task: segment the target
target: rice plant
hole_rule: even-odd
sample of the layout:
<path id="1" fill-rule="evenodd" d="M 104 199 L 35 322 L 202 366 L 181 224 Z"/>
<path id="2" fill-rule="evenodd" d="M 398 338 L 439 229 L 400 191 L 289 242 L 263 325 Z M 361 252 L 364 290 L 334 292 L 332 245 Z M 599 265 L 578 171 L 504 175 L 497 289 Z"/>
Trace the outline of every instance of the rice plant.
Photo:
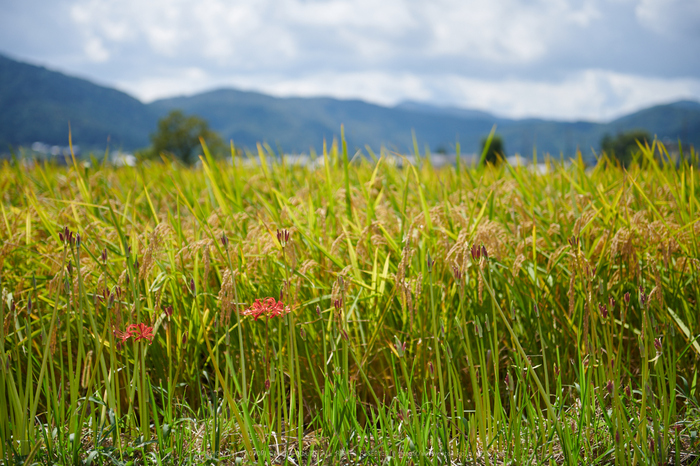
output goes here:
<path id="1" fill-rule="evenodd" d="M 589 168 L 580 160 L 546 159 L 546 174 L 518 166 L 434 168 L 416 149 L 414 165 L 393 152 L 350 157 L 343 139 L 325 148 L 310 167 L 289 165 L 266 145 L 241 158 L 233 146 L 229 160 L 213 160 L 204 146 L 199 169 L 186 169 L 173 162 L 115 168 L 97 160 L 68 167 L 6 163 L 0 170 L 0 290 L 0 457 L 3 464 L 406 464 L 700 464 L 698 373 L 700 325 L 700 222 L 697 166 L 686 160 L 672 164 L 663 145 L 641 146 L 636 162 L 624 170 L 605 157 Z"/>

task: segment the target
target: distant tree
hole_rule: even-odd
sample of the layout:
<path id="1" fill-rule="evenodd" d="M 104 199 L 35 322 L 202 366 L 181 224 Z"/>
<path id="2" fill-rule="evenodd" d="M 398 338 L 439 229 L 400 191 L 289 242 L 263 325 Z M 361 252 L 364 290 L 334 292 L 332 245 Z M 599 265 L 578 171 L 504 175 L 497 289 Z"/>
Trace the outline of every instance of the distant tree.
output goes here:
<path id="1" fill-rule="evenodd" d="M 645 130 L 632 130 L 625 132 L 619 133 L 614 137 L 608 134 L 604 135 L 601 141 L 601 149 L 603 153 L 618 160 L 623 167 L 629 166 L 633 160 L 635 155 L 639 150 L 638 141 L 643 144 L 646 142 L 651 143 L 653 138 L 649 132 Z"/>
<path id="2" fill-rule="evenodd" d="M 196 162 L 197 156 L 201 151 L 200 137 L 204 139 L 205 143 L 212 154 L 217 154 L 223 152 L 224 145 L 220 136 L 214 131 L 210 129 L 206 120 L 194 115 L 186 115 L 180 110 L 174 110 L 159 120 L 156 132 L 151 134 L 152 152 L 156 156 L 162 153 L 170 154 L 189 166 Z"/>
<path id="3" fill-rule="evenodd" d="M 503 139 L 500 135 L 495 134 L 491 140 L 488 150 L 484 159 L 484 163 L 489 163 L 493 165 L 497 165 L 503 160 L 505 160 L 506 156 Z M 488 136 L 481 139 L 481 153 L 483 154 L 486 144 L 488 140 Z"/>

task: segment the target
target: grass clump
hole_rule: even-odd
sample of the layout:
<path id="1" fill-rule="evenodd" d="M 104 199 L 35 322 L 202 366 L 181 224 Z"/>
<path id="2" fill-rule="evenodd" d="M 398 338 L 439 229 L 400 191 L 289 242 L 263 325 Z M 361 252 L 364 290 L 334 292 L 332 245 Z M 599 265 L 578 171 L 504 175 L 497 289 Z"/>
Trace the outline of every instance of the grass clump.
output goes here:
<path id="1" fill-rule="evenodd" d="M 255 165 L 238 158 L 215 163 L 204 148 L 201 169 L 191 170 L 172 164 L 120 168 L 5 165 L 0 172 L 1 201 L 0 248 L 0 456 L 4 464 L 471 464 L 698 464 L 699 269 L 697 168 L 660 162 L 652 155 L 666 150 L 656 142 L 625 170 L 603 160 L 589 169 L 580 160 L 564 165 L 548 158 L 545 175 L 509 165 L 434 169 L 429 162 L 398 167 L 386 153 L 375 162 L 350 162 L 345 145 L 333 145 L 313 167 L 288 166 L 260 145 Z"/>

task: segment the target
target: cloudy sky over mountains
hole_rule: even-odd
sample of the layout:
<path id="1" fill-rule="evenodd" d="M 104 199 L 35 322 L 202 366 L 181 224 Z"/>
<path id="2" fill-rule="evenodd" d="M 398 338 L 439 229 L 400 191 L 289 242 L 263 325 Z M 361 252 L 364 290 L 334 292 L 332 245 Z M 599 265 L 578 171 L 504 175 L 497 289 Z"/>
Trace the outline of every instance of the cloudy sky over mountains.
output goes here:
<path id="1" fill-rule="evenodd" d="M 391 105 L 407 99 L 486 110 L 505 116 L 606 120 L 647 106 L 687 98 L 700 100 L 700 0 L 502 0 L 480 1 L 458 0 L 148 0 L 4 0 L 0 6 L 0 53 L 119 88 L 145 101 L 228 86 L 285 96 L 327 96 L 355 98 Z"/>

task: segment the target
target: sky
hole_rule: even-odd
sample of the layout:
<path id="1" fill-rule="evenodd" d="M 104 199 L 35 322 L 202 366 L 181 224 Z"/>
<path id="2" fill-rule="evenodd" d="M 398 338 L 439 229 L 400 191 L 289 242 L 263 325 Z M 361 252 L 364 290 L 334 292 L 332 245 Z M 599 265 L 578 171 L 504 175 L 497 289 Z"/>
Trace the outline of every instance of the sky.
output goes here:
<path id="1" fill-rule="evenodd" d="M 428 0 L 3 0 L 0 4 L 0 54 L 117 88 L 145 102 L 225 87 L 259 91 L 278 96 L 326 96 L 361 99 L 387 106 L 410 100 L 432 104 L 484 110 L 502 116 L 604 121 L 656 104 L 685 99 L 700 100 L 700 0 Z"/>

